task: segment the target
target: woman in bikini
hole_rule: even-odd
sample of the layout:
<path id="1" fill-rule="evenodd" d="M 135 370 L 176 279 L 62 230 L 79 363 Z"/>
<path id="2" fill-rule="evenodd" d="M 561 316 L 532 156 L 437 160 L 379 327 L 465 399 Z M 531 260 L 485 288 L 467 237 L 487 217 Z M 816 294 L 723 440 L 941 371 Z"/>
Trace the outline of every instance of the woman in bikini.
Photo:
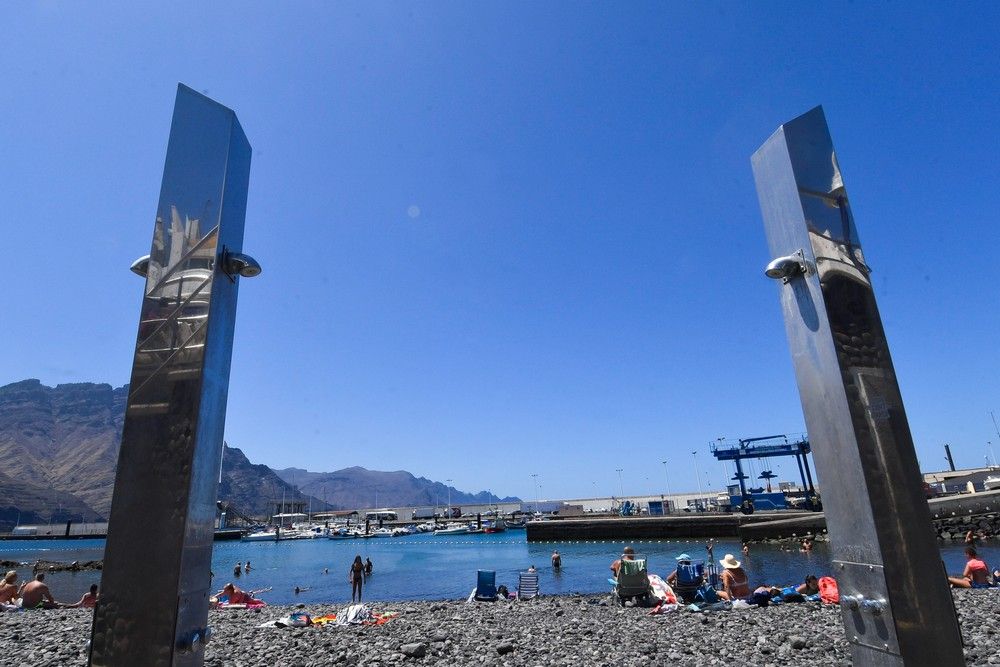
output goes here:
<path id="1" fill-rule="evenodd" d="M 984 588 L 989 586 L 989 570 L 984 561 L 978 558 L 976 549 L 971 546 L 965 548 L 965 552 L 967 559 L 967 563 L 962 575 L 958 577 L 948 577 L 948 580 L 952 587 L 965 588 Z"/>
<path id="2" fill-rule="evenodd" d="M 362 587 L 364 579 L 365 565 L 360 555 L 357 555 L 352 564 L 349 571 L 349 580 L 352 585 L 352 601 L 362 602 Z"/>
<path id="3" fill-rule="evenodd" d="M 727 554 L 724 558 L 719 561 L 723 568 L 721 575 L 723 590 L 718 592 L 718 596 L 725 600 L 748 599 L 752 592 L 749 586 L 748 575 L 741 565 L 732 554 Z"/>

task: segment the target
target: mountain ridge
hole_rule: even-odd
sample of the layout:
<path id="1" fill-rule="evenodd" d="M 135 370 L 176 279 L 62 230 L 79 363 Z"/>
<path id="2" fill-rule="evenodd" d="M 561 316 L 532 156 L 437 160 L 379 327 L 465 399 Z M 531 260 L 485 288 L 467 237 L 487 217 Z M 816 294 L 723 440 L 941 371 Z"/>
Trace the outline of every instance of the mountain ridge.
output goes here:
<path id="1" fill-rule="evenodd" d="M 37 379 L 28 379 L 0 386 L 0 457 L 5 463 L 0 473 L 0 531 L 10 530 L 14 525 L 106 520 L 109 514 L 129 386 L 115 387 L 105 383 L 70 383 L 47 386 Z M 382 506 L 424 506 L 447 502 L 449 487 L 404 471 L 382 472 L 356 466 L 322 474 L 297 468 L 275 469 L 251 462 L 240 448 L 225 445 L 218 499 L 249 515 L 265 517 L 274 511 L 273 501 L 298 500 L 317 509 L 361 509 L 375 506 L 375 488 Z M 452 503 L 485 503 L 496 497 L 484 491 L 472 494 L 450 489 Z M 302 475 L 292 482 L 282 476 Z"/>

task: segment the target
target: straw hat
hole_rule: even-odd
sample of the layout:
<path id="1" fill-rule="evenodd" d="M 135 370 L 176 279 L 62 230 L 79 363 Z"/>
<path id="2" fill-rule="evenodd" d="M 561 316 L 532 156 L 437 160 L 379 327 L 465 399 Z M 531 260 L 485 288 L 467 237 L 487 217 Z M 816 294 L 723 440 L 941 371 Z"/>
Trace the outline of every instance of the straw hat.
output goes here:
<path id="1" fill-rule="evenodd" d="M 740 567 L 741 565 L 740 561 L 737 561 L 734 555 L 730 554 L 726 554 L 724 558 L 719 561 L 722 566 L 727 569 L 735 569 Z"/>

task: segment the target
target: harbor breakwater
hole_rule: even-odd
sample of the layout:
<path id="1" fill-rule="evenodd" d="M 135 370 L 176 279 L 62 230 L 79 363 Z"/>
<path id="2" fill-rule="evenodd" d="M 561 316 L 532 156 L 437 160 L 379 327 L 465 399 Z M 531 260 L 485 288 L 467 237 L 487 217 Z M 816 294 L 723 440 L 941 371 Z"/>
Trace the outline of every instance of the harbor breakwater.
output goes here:
<path id="1" fill-rule="evenodd" d="M 709 538 L 736 538 L 742 541 L 755 542 L 796 540 L 808 535 L 822 535 L 826 533 L 826 521 L 822 512 L 779 512 L 757 513 L 747 516 L 738 513 L 681 515 L 587 519 L 563 519 L 529 522 L 527 529 L 528 542 L 591 539 L 621 540 L 640 539 Z M 1000 491 L 985 492 L 930 499 L 928 504 L 935 533 L 943 541 L 963 539 L 969 530 L 986 537 L 1000 535 Z"/>

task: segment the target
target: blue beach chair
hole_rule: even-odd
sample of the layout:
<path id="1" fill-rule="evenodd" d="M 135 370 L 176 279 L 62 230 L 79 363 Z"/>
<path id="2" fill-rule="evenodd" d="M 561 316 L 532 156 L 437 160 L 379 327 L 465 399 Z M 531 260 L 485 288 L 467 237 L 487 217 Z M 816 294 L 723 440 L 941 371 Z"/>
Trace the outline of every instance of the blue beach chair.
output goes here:
<path id="1" fill-rule="evenodd" d="M 678 559 L 676 584 L 673 587 L 676 594 L 686 602 L 690 603 L 694 601 L 698 592 L 702 587 L 705 582 L 705 565 L 703 561 L 694 561 Z"/>
<path id="2" fill-rule="evenodd" d="M 477 570 L 477 585 L 474 598 L 478 601 L 496 601 L 498 597 L 496 586 L 496 571 Z"/>

